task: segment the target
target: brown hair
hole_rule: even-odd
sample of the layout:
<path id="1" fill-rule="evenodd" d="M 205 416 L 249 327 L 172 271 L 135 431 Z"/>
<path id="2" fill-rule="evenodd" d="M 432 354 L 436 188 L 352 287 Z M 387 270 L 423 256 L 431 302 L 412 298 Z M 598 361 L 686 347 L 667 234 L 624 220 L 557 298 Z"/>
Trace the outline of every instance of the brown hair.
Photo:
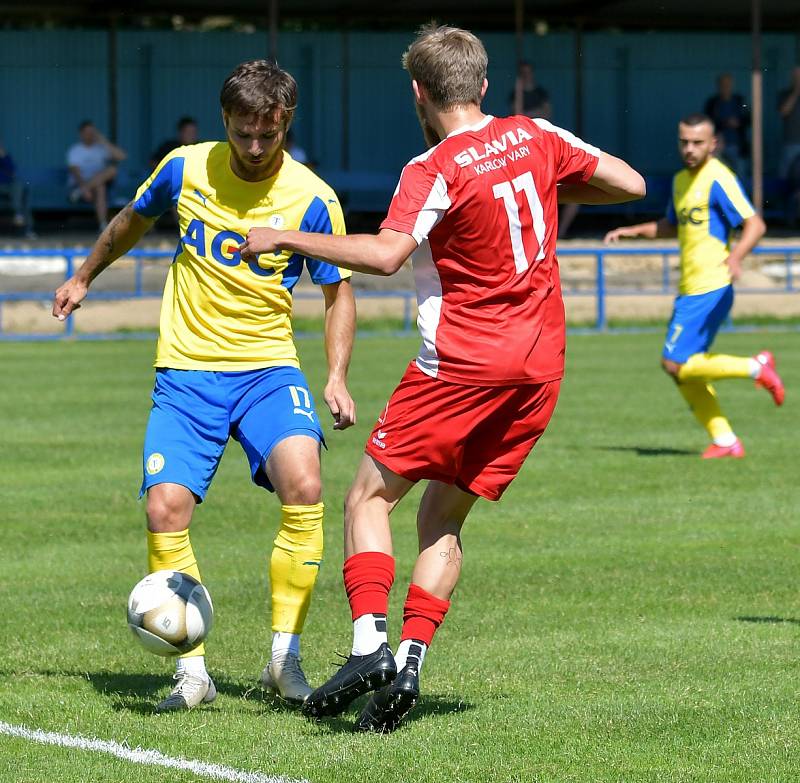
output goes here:
<path id="1" fill-rule="evenodd" d="M 272 61 L 262 59 L 245 62 L 236 67 L 223 84 L 220 95 L 220 101 L 223 111 L 229 114 L 233 113 L 248 114 L 272 118 L 278 112 L 278 120 L 287 126 L 291 121 L 296 106 L 297 96 L 297 86 L 294 78 Z"/>
<path id="2" fill-rule="evenodd" d="M 679 122 L 682 124 L 693 127 L 706 123 L 714 127 L 714 123 L 710 117 L 703 113 L 692 113 L 681 118 Z"/>
<path id="3" fill-rule="evenodd" d="M 488 65 L 488 57 L 481 41 L 473 34 L 466 30 L 432 23 L 421 28 L 416 39 L 403 55 L 403 66 L 417 83 L 423 87 L 434 104 L 441 110 L 448 110 L 457 105 L 480 104 L 482 88 Z"/>

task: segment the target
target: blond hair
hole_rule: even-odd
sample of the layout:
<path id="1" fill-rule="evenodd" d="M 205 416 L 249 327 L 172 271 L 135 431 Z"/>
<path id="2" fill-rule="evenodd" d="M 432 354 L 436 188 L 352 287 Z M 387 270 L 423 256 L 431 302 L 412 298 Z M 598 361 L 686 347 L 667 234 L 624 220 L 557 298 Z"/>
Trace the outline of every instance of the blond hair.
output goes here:
<path id="1" fill-rule="evenodd" d="M 403 55 L 403 66 L 417 83 L 422 86 L 438 109 L 446 111 L 458 105 L 480 104 L 482 90 L 488 64 L 488 57 L 481 41 L 473 34 L 466 30 L 432 23 L 421 28 L 416 39 Z"/>

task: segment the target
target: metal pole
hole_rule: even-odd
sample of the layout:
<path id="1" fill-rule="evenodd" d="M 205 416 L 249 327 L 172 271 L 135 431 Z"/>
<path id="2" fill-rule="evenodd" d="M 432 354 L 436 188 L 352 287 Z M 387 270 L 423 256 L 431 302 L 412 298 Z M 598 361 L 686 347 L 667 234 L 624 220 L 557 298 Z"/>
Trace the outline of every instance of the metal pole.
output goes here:
<path id="1" fill-rule="evenodd" d="M 596 272 L 597 280 L 596 287 L 597 295 L 596 322 L 596 329 L 604 332 L 607 328 L 606 303 L 605 277 L 604 272 L 604 251 L 597 251 L 597 261 Z"/>
<path id="2" fill-rule="evenodd" d="M 350 46 L 349 33 L 346 27 L 341 31 L 341 105 L 344 109 L 341 113 L 341 168 L 349 172 L 350 164 L 350 111 L 349 107 L 350 101 Z"/>
<path id="3" fill-rule="evenodd" d="M 279 0 L 270 0 L 269 11 L 269 58 L 277 63 L 278 55 L 278 31 L 279 9 Z"/>
<path id="4" fill-rule="evenodd" d="M 584 121 L 583 102 L 584 83 L 583 62 L 583 19 L 576 19 L 576 26 L 574 38 L 575 78 L 575 131 L 578 136 L 582 137 L 584 134 L 583 119 Z"/>
<path id="5" fill-rule="evenodd" d="M 140 148 L 149 157 L 150 151 L 154 149 L 155 135 L 153 125 L 153 96 L 155 92 L 153 76 L 153 44 L 143 44 L 140 48 L 141 62 L 140 60 L 139 79 L 140 87 L 139 91 L 140 120 L 139 124 L 140 130 Z"/>
<path id="6" fill-rule="evenodd" d="M 70 251 L 65 253 L 66 262 L 65 281 L 70 279 L 74 273 L 74 254 Z M 75 315 L 74 313 L 66 317 L 64 324 L 64 336 L 71 337 L 74 335 L 75 324 L 74 323 Z"/>
<path id="7" fill-rule="evenodd" d="M 762 62 L 761 17 L 761 0 L 751 0 L 752 34 L 752 116 L 751 134 L 752 140 L 752 192 L 754 207 L 760 214 L 763 210 L 763 85 Z"/>
<path id="8" fill-rule="evenodd" d="M 117 143 L 118 125 L 118 54 L 117 39 L 118 17 L 115 13 L 109 18 L 108 39 L 108 60 L 107 64 L 108 76 L 108 137 L 112 142 Z"/>
<path id="9" fill-rule="evenodd" d="M 134 270 L 135 285 L 134 286 L 134 296 L 138 298 L 142 297 L 143 293 L 143 270 L 144 258 L 139 253 L 135 253 L 134 260 L 135 265 Z"/>

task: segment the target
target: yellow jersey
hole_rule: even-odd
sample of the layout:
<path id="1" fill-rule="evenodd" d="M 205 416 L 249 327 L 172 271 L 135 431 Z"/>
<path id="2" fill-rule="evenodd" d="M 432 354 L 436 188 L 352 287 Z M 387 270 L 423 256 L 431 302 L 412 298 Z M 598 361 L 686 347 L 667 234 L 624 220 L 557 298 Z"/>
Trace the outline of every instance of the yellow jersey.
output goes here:
<path id="1" fill-rule="evenodd" d="M 334 284 L 350 276 L 350 272 L 321 261 L 288 252 L 260 255 L 256 262 L 244 263 L 237 249 L 252 226 L 338 234 L 345 234 L 343 213 L 335 193 L 320 178 L 285 152 L 279 171 L 269 179 L 252 183 L 241 179 L 230 169 L 230 148 L 227 142 L 210 142 L 177 148 L 165 157 L 137 192 L 132 209 L 145 217 L 156 217 L 175 205 L 179 221 L 179 240 L 165 285 L 160 317 L 160 329 L 155 366 L 179 369 L 233 371 L 278 366 L 299 366 L 291 325 L 292 291 L 306 265 L 314 284 Z"/>
<path id="2" fill-rule="evenodd" d="M 735 174 L 716 158 L 712 157 L 695 172 L 684 168 L 674 176 L 672 187 L 672 195 L 667 212 L 668 222 L 677 226 L 680 251 L 680 271 L 679 294 L 684 295 L 696 295 L 719 289 L 731 283 L 730 272 L 726 260 L 730 252 L 730 239 L 733 230 L 756 213 Z"/>

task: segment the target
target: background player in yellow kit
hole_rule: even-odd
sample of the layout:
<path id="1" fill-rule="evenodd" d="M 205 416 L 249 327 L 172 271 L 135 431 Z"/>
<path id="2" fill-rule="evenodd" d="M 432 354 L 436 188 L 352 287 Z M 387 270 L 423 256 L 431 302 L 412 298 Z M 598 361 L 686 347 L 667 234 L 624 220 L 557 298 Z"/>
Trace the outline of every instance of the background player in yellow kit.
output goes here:
<path id="1" fill-rule="evenodd" d="M 306 265 L 314 282 L 322 286 L 326 306 L 325 337 L 329 374 L 324 396 L 339 430 L 353 424 L 356 409 L 345 384 L 355 326 L 355 307 L 347 271 L 299 254 L 271 253 L 245 263 L 237 249 L 253 224 L 343 235 L 344 221 L 336 194 L 321 180 L 282 149 L 296 104 L 296 85 L 292 76 L 267 60 L 241 64 L 225 81 L 220 97 L 227 140 L 180 147 L 169 154 L 99 238 L 81 269 L 56 292 L 52 314 L 62 319 L 79 306 L 96 276 L 134 245 L 164 211 L 178 209 L 180 238 L 166 282 L 161 312 L 153 405 L 145 437 L 142 492 L 147 494 L 148 570 L 177 569 L 200 578 L 188 531 L 196 504 L 203 500 L 230 436 L 238 440 L 247 455 L 253 482 L 277 494 L 281 502 L 281 524 L 271 559 L 273 644 L 271 659 L 262 675 L 262 683 L 291 701 L 302 702 L 311 690 L 299 665 L 299 640 L 322 555 L 322 505 L 319 456 L 322 433 L 308 386 L 299 367 L 291 329 L 292 290 Z M 176 686 L 157 710 L 187 709 L 215 699 L 216 689 L 206 670 L 203 647 L 177 661 Z"/>
<path id="2" fill-rule="evenodd" d="M 716 145 L 713 122 L 705 115 L 693 114 L 680 121 L 678 128 L 679 148 L 686 167 L 675 175 L 667 215 L 662 219 L 616 229 L 606 234 L 605 243 L 616 243 L 619 239 L 637 237 L 654 238 L 678 236 L 680 251 L 680 275 L 679 292 L 668 328 L 661 365 L 673 378 L 700 424 L 707 430 L 712 442 L 703 454 L 703 458 L 744 457 L 744 447 L 721 412 L 711 381 L 729 378 L 751 378 L 771 394 L 776 405 L 781 405 L 784 398 L 783 384 L 775 369 L 774 359 L 770 351 L 762 351 L 752 358 L 708 353 L 718 329 L 730 312 L 733 302 L 733 284 L 740 276 L 742 260 L 765 233 L 765 223 L 756 213 L 733 172 L 713 156 Z M 741 239 L 731 247 L 731 232 L 740 225 L 742 229 Z"/>

